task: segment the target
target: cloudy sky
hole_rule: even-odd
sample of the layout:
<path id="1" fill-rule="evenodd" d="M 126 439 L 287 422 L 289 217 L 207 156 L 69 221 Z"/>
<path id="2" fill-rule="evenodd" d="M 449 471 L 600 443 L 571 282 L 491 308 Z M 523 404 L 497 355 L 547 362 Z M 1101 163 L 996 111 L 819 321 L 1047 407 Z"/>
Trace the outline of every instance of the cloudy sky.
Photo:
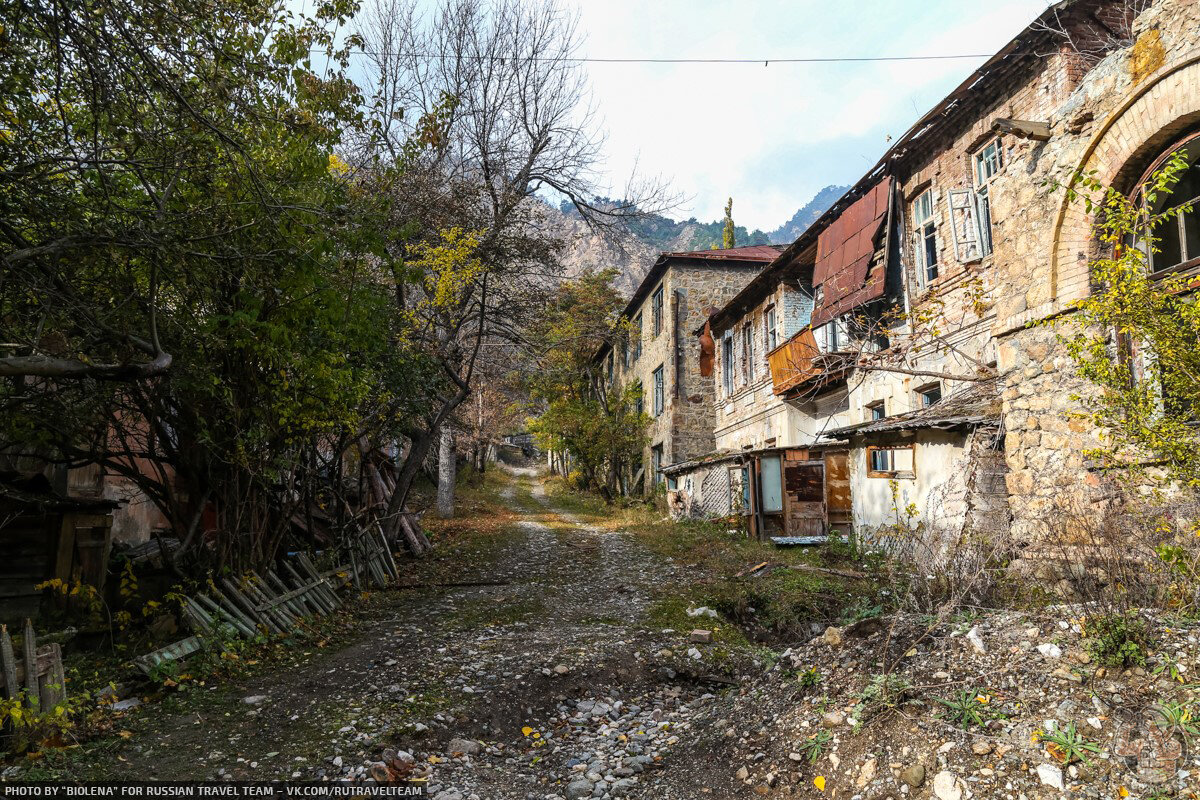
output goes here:
<path id="1" fill-rule="evenodd" d="M 641 173 L 660 174 L 690 199 L 675 216 L 719 219 L 726 197 L 732 195 L 737 224 L 769 230 L 784 222 L 825 184 L 853 182 L 876 162 L 887 146 L 886 136 L 898 136 L 985 59 L 968 58 L 955 60 L 857 64 L 588 64 L 596 105 L 607 132 L 607 171 L 616 187 L 622 186 L 635 164 Z M 1002 47 L 1046 7 L 1046 0 L 621 0 L 568 0 L 579 11 L 584 56 L 604 58 L 768 58 L 990 54 Z"/>

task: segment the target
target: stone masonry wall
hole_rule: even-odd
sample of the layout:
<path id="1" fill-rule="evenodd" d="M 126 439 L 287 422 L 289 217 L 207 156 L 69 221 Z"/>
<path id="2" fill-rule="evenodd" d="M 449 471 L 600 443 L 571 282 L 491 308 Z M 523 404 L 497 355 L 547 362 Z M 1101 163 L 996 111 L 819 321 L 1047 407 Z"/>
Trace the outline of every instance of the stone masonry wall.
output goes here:
<path id="1" fill-rule="evenodd" d="M 640 379 L 644 392 L 645 411 L 653 417 L 653 372 L 661 365 L 664 372 L 664 409 L 662 414 L 653 418 L 643 462 L 647 471 L 647 485 L 651 485 L 652 447 L 662 446 L 664 466 L 697 458 L 714 450 L 714 378 L 702 378 L 699 371 L 699 340 L 693 333 L 706 320 L 705 309 L 724 306 L 763 268 L 763 262 L 704 262 L 679 260 L 668 267 L 661 280 L 664 293 L 663 330 L 656 336 L 653 331 L 652 306 L 655 289 L 651 289 L 640 308 L 643 324 L 641 357 L 624 369 L 618 353 L 615 377 L 621 387 Z"/>
<path id="2" fill-rule="evenodd" d="M 945 191 L 973 186 L 972 154 L 990 139 L 995 118 L 1049 122 L 1052 137 L 1046 142 L 1002 135 L 1003 169 L 990 185 L 994 253 L 978 262 L 961 266 L 961 275 L 975 275 L 985 288 L 988 308 L 979 322 L 990 340 L 981 350 L 999 371 L 1013 535 L 1021 542 L 1038 542 L 1063 531 L 1071 514 L 1093 514 L 1104 496 L 1097 476 L 1089 471 L 1084 451 L 1096 444 L 1096 433 L 1082 417 L 1079 397 L 1092 391 L 1079 377 L 1048 321 L 1071 326 L 1070 306 L 1089 291 L 1088 262 L 1097 255 L 1090 221 L 1081 204 L 1071 205 L 1055 182 L 1067 182 L 1076 170 L 1094 170 L 1102 181 L 1129 191 L 1153 158 L 1200 122 L 1200 4 L 1186 0 L 1160 0 L 1136 20 L 1134 46 L 1112 52 L 1096 64 L 1085 64 L 1075 52 L 1060 50 L 998 91 L 976 100 L 964 123 L 923 144 L 905 160 L 904 198 L 910 202 L 930 185 L 938 190 L 939 237 L 943 264 L 953 264 Z"/>

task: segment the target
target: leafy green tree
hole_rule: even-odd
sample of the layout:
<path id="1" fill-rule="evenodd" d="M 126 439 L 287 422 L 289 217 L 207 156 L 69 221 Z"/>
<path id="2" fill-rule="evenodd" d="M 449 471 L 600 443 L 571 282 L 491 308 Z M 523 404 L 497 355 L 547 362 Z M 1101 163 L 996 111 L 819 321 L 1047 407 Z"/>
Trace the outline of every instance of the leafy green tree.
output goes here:
<path id="1" fill-rule="evenodd" d="M 723 243 L 723 249 L 730 249 L 736 247 L 736 231 L 732 215 L 732 200 L 731 196 L 728 200 L 724 210 Z"/>
<path id="2" fill-rule="evenodd" d="M 530 340 L 543 342 L 535 370 L 529 378 L 530 396 L 541 412 L 528 425 L 544 449 L 569 452 L 586 486 L 611 498 L 619 491 L 622 475 L 640 458 L 647 440 L 648 415 L 637 410 L 643 389 L 635 383 L 619 390 L 608 383 L 607 374 L 594 359 L 597 352 L 607 343 L 617 352 L 630 336 L 629 327 L 618 320 L 623 301 L 613 286 L 615 269 L 585 274 L 561 284 L 551 307 L 531 332 Z"/>
<path id="3" fill-rule="evenodd" d="M 162 509 L 182 542 L 179 558 L 193 556 L 206 535 L 218 565 L 260 564 L 273 557 L 297 512 L 313 499 L 312 484 L 363 430 L 398 426 L 409 412 L 416 386 L 433 374 L 408 345 L 411 327 L 390 311 L 394 286 L 380 279 L 390 264 L 383 246 L 388 211 L 378 195 L 359 191 L 347 164 L 335 154 L 346 133 L 359 127 L 361 96 L 344 74 L 349 41 L 335 45 L 332 31 L 355 11 L 353 2 L 334 0 L 296 23 L 282 6 L 218 0 L 0 2 L 5 69 L 0 76 L 0 338 L 7 344 L 0 371 L 13 379 L 0 387 L 5 451 L 65 464 L 96 463 L 133 481 Z"/>
<path id="4" fill-rule="evenodd" d="M 1159 252 L 1161 226 L 1193 212 L 1192 198 L 1181 198 L 1178 204 L 1165 203 L 1186 170 L 1199 168 L 1181 151 L 1170 157 L 1163 168 L 1154 173 L 1133 199 L 1099 182 L 1094 173 L 1077 175 L 1068 191 L 1072 201 L 1080 202 L 1098 218 L 1099 239 L 1110 254 L 1091 262 L 1094 291 L 1080 303 L 1064 339 L 1078 370 L 1097 390 L 1083 397 L 1093 421 L 1104 431 L 1103 445 L 1094 453 L 1111 467 L 1146 475 L 1140 467 L 1148 464 L 1160 468 L 1167 480 L 1192 489 L 1200 488 L 1200 462 L 1195 457 L 1200 438 L 1200 306 L 1196 301 L 1197 278 L 1185 272 L 1165 275 L 1151 274 L 1148 253 Z"/>

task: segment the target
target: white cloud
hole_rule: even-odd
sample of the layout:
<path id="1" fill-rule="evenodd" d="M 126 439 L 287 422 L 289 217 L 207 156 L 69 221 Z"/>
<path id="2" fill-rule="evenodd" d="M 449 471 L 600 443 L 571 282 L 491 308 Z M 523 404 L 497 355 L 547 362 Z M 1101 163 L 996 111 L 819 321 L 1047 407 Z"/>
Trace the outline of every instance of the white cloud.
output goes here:
<path id="1" fill-rule="evenodd" d="M 867 63 L 740 65 L 589 64 L 595 100 L 608 134 L 606 171 L 618 188 L 634 167 L 672 179 L 676 188 L 694 199 L 680 214 L 705 219 L 719 218 L 726 196 L 733 195 L 738 224 L 769 229 L 778 226 L 824 184 L 852 182 L 876 161 L 886 147 L 885 135 L 898 136 L 983 60 L 959 60 Z M 678 0 L 576 0 L 587 55 L 594 57 L 731 58 L 992 53 L 1001 47 L 1045 8 L 1045 0 L 954 0 L 846 3 L 761 1 L 740 3 Z"/>

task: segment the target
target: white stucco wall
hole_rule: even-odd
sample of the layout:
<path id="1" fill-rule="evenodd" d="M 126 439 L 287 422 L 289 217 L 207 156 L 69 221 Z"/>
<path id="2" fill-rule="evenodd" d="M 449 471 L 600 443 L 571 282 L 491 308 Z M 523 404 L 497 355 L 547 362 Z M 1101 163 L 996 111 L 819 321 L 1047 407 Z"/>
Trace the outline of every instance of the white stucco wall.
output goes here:
<path id="1" fill-rule="evenodd" d="M 853 523 L 858 534 L 867 536 L 883 527 L 905 522 L 905 511 L 910 503 L 915 505 L 918 516 L 933 531 L 959 530 L 965 521 L 966 501 L 967 454 L 970 440 L 969 433 L 925 431 L 916 433 L 909 441 L 914 443 L 915 478 L 886 478 L 868 477 L 866 445 L 856 441 L 851 450 L 850 464 Z"/>

